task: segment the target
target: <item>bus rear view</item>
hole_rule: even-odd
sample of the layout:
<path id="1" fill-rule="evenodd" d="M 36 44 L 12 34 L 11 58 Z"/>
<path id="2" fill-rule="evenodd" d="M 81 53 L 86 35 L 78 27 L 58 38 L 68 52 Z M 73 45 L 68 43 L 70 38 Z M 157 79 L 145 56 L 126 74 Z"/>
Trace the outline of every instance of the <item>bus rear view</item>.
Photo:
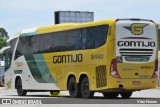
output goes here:
<path id="1" fill-rule="evenodd" d="M 112 59 L 111 63 L 110 74 L 115 81 L 115 85 L 114 83 L 110 81 L 109 83 L 112 83 L 111 87 L 118 87 L 118 89 L 122 89 L 121 94 L 124 97 L 130 97 L 133 91 L 142 90 L 144 89 L 155 88 L 157 83 L 158 66 L 157 53 L 157 30 L 156 25 L 153 21 L 149 20 L 133 19 L 121 19 L 116 21 L 115 26 L 116 29 L 115 34 L 115 51 L 116 57 Z"/>

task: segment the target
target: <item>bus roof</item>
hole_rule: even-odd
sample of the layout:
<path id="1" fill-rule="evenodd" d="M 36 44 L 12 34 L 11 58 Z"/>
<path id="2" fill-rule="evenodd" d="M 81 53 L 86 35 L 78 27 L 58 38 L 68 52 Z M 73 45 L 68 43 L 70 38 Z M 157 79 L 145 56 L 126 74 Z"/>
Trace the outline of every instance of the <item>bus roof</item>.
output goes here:
<path id="1" fill-rule="evenodd" d="M 110 22 L 114 23 L 112 22 L 116 20 L 115 19 L 111 19 L 109 20 L 104 20 L 92 22 L 80 23 L 69 23 L 59 24 L 46 26 L 34 28 L 24 30 L 16 35 L 16 37 L 19 36 L 29 36 L 39 34 L 54 32 L 65 30 L 71 29 L 82 28 L 80 27 L 94 26 L 95 24 L 98 25 L 105 24 L 106 22 Z"/>
<path id="2" fill-rule="evenodd" d="M 96 21 L 92 22 L 80 23 L 69 23 L 59 24 L 46 26 L 33 28 L 24 30 L 21 32 L 17 34 L 16 35 L 14 38 L 16 37 L 23 36 L 28 36 L 40 34 L 54 32 L 72 29 L 76 29 L 86 27 L 92 26 L 106 24 L 104 23 L 109 23 L 111 24 L 117 21 L 118 20 L 138 20 L 133 18 L 132 18 L 130 19 L 111 19 Z M 141 20 L 149 21 L 151 20 L 142 19 L 138 19 Z"/>

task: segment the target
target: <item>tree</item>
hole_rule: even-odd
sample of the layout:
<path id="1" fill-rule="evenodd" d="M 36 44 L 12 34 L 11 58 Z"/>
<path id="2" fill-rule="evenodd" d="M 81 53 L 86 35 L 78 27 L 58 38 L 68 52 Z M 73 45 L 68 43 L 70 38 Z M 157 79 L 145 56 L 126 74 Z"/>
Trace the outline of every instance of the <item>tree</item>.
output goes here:
<path id="1" fill-rule="evenodd" d="M 1 48 L 6 45 L 7 42 L 6 42 L 8 38 L 8 34 L 4 28 L 0 28 L 0 48 Z"/>

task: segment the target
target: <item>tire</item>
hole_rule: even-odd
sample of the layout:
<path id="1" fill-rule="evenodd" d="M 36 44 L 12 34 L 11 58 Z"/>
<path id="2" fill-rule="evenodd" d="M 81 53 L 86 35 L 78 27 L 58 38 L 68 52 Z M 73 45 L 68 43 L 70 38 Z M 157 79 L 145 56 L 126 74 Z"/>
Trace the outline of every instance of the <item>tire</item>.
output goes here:
<path id="1" fill-rule="evenodd" d="M 92 98 L 94 94 L 94 92 L 90 91 L 89 86 L 89 82 L 87 77 L 84 77 L 81 82 L 81 94 L 83 98 Z"/>
<path id="2" fill-rule="evenodd" d="M 132 93 L 133 92 L 122 92 L 119 94 L 123 97 L 121 98 L 127 99 L 131 97 Z"/>
<path id="3" fill-rule="evenodd" d="M 69 80 L 68 87 L 69 93 L 71 98 L 76 98 L 81 97 L 80 88 L 79 84 L 76 83 L 76 79 L 73 77 L 72 76 Z"/>
<path id="4" fill-rule="evenodd" d="M 24 96 L 28 93 L 27 92 L 25 89 L 24 91 L 22 87 L 22 83 L 21 79 L 18 79 L 17 83 L 16 84 L 17 92 L 18 96 Z"/>
<path id="5" fill-rule="evenodd" d="M 108 98 L 113 99 L 118 97 L 119 93 L 115 92 L 114 93 L 112 92 L 113 93 L 108 92 L 104 92 L 102 93 L 105 98 Z"/>
<path id="6" fill-rule="evenodd" d="M 60 90 L 51 90 L 50 93 L 51 95 L 55 95 L 55 96 L 59 94 L 60 92 Z"/>

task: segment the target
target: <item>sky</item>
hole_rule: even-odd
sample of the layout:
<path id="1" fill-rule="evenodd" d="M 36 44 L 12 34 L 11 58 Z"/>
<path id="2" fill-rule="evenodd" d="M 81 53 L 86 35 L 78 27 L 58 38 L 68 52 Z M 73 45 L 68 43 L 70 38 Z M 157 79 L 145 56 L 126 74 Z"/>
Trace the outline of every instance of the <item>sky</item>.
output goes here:
<path id="1" fill-rule="evenodd" d="M 95 21 L 100 20 L 115 18 L 134 18 L 151 19 L 158 23 L 160 23 L 160 0 L 0 0 L 0 28 L 5 28 L 8 33 L 10 37 L 23 30 L 26 29 L 49 25 L 54 25 L 54 12 L 57 11 L 68 11 L 66 10 L 75 11 L 87 11 L 94 12 L 94 17 Z"/>

